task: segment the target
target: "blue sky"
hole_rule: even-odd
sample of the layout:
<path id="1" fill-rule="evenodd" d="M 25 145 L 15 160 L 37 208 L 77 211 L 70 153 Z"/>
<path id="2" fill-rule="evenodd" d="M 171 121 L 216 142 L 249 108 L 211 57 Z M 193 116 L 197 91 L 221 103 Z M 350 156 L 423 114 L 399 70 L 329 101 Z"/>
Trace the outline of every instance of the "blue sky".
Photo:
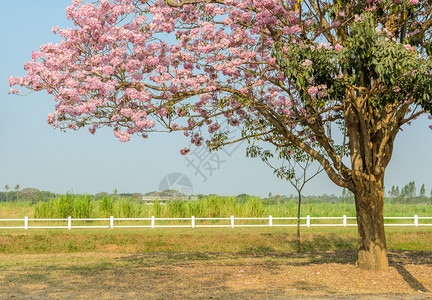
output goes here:
<path id="1" fill-rule="evenodd" d="M 135 192 L 143 193 L 157 190 L 161 181 L 168 173 L 179 172 L 190 178 L 194 187 L 194 193 L 229 195 L 247 194 L 265 196 L 270 192 L 274 194 L 294 194 L 294 190 L 288 183 L 276 178 L 268 167 L 258 160 L 245 157 L 245 145 L 226 150 L 233 153 L 218 152 L 216 156 L 206 158 L 207 167 L 215 168 L 211 172 L 203 167 L 202 174 L 197 174 L 178 150 L 188 145 L 188 141 L 180 134 L 153 134 L 146 140 L 136 137 L 127 143 L 120 143 L 113 135 L 110 129 L 100 130 L 93 136 L 86 130 L 63 133 L 52 129 L 45 121 L 48 114 L 54 110 L 54 101 L 52 96 L 44 93 L 34 93 L 24 97 L 7 95 L 9 89 L 7 78 L 11 75 L 17 76 L 24 75 L 23 62 L 30 59 L 31 52 L 47 42 L 57 42 L 57 36 L 51 33 L 52 26 L 58 25 L 63 28 L 70 27 L 65 15 L 65 7 L 71 4 L 69 0 L 45 0 L 33 1 L 15 0 L 2 3 L 0 26 L 2 45 L 0 49 L 1 68 L 0 87 L 0 191 L 7 184 L 12 187 L 19 183 L 21 188 L 30 187 L 61 193 L 73 190 L 74 193 L 84 193 L 113 192 L 116 188 L 120 193 Z M 416 181 L 417 191 L 424 182 L 429 196 L 432 185 L 431 169 L 432 165 L 432 130 L 429 129 L 430 121 L 423 117 L 401 131 L 396 140 L 393 157 L 386 173 L 386 186 L 388 190 L 393 185 L 402 186 L 412 180 Z M 341 189 L 328 180 L 324 173 L 306 185 L 303 194 L 341 194 Z M 192 155 L 188 158 L 197 161 L 197 156 Z"/>

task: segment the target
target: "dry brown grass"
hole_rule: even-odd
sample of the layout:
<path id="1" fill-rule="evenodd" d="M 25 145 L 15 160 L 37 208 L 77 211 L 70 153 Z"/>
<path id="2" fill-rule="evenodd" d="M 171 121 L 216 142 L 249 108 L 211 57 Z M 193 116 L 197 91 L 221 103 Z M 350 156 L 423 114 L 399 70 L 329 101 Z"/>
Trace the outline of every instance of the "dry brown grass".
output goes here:
<path id="1" fill-rule="evenodd" d="M 34 213 L 34 209 L 32 205 L 30 203 L 22 202 L 2 202 L 4 203 L 0 203 L 0 219 L 6 219 L 23 218 L 26 216 L 32 217 Z M 17 226 L 19 225 L 15 225 L 13 226 Z"/>
<path id="2" fill-rule="evenodd" d="M 388 272 L 382 273 L 363 271 L 355 268 L 356 228 L 312 228 L 303 230 L 303 253 L 295 254 L 295 230 L 279 228 L 246 228 L 242 229 L 198 229 L 112 230 L 0 231 L 0 299 L 18 299 L 30 297 L 46 299 L 209 299 L 242 299 L 328 297 L 379 299 L 386 297 L 390 299 L 432 299 L 432 228 L 389 228 L 387 232 L 391 266 Z"/>
<path id="3" fill-rule="evenodd" d="M 0 277 L 0 298 L 20 298 L 29 297 L 75 299 L 196 299 L 241 299 L 325 297 L 342 296 L 352 299 L 363 295 L 367 299 L 374 297 L 393 297 L 390 299 L 432 299 L 432 259 L 431 252 L 391 252 L 391 266 L 388 272 L 368 272 L 357 269 L 350 262 L 355 254 L 352 250 L 331 252 L 294 254 L 290 253 L 245 254 L 213 253 L 164 253 L 142 254 L 97 253 L 0 255 L 0 267 L 2 271 Z"/>

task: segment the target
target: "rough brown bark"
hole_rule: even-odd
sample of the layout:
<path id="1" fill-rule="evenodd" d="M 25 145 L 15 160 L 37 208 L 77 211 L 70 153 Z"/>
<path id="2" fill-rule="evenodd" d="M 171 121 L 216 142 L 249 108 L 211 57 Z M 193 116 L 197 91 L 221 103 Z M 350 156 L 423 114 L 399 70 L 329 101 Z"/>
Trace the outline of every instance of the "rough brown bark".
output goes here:
<path id="1" fill-rule="evenodd" d="M 369 181 L 363 182 L 362 186 L 359 186 L 355 195 L 358 230 L 358 253 L 357 266 L 362 269 L 380 271 L 388 271 L 388 260 L 386 248 L 386 241 L 384 227 L 384 222 L 383 209 L 384 205 L 383 184 L 383 175 L 376 177 L 375 176 Z"/>
<path id="2" fill-rule="evenodd" d="M 301 191 L 298 191 L 298 204 L 297 221 L 297 253 L 300 253 L 301 251 L 301 244 L 300 227 L 300 221 L 301 203 Z"/>

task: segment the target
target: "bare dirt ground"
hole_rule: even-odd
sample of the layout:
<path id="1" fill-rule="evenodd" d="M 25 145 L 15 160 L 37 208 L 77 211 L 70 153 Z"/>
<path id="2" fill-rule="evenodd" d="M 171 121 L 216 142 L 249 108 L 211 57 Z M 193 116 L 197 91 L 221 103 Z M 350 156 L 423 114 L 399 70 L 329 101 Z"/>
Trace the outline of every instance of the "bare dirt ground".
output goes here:
<path id="1" fill-rule="evenodd" d="M 154 253 L 148 254 L 98 253 L 48 254 L 0 254 L 0 299 L 329 299 L 432 299 L 432 251 L 390 251 L 391 266 L 388 272 L 369 272 L 357 269 L 352 263 L 355 257 L 355 251 L 335 251 L 296 254 L 290 253 L 237 254 L 229 253 Z"/>

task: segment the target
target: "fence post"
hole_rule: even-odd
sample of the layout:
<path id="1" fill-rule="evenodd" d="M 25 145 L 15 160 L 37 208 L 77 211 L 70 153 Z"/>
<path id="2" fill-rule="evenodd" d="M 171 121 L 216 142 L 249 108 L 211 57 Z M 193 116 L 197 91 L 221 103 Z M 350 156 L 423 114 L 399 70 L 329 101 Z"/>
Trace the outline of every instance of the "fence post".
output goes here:
<path id="1" fill-rule="evenodd" d="M 307 227 L 311 227 L 310 219 L 310 215 L 307 215 L 306 218 L 306 223 Z"/>
<path id="2" fill-rule="evenodd" d="M 231 216 L 231 228 L 234 228 L 234 216 Z"/>
<path id="3" fill-rule="evenodd" d="M 191 219 L 192 224 L 192 228 L 195 228 L 195 216 L 192 216 Z"/>
<path id="4" fill-rule="evenodd" d="M 343 226 L 346 227 L 347 225 L 347 216 L 345 215 L 343 215 Z"/>
<path id="5" fill-rule="evenodd" d="M 272 215 L 269 215 L 269 226 L 272 227 L 273 226 L 273 222 Z"/>
<path id="6" fill-rule="evenodd" d="M 24 221 L 24 227 L 26 231 L 28 228 L 28 218 L 29 217 L 25 216 Z"/>
<path id="7" fill-rule="evenodd" d="M 71 216 L 69 216 L 68 219 L 68 228 L 70 231 L 71 227 Z"/>
<path id="8" fill-rule="evenodd" d="M 155 218 L 153 215 L 151 218 L 151 228 L 155 228 Z"/>
<path id="9" fill-rule="evenodd" d="M 110 228 L 113 229 L 114 227 L 114 220 L 113 216 L 110 216 Z"/>
<path id="10" fill-rule="evenodd" d="M 418 215 L 414 215 L 414 223 L 415 227 L 418 227 L 419 223 L 418 222 Z"/>

